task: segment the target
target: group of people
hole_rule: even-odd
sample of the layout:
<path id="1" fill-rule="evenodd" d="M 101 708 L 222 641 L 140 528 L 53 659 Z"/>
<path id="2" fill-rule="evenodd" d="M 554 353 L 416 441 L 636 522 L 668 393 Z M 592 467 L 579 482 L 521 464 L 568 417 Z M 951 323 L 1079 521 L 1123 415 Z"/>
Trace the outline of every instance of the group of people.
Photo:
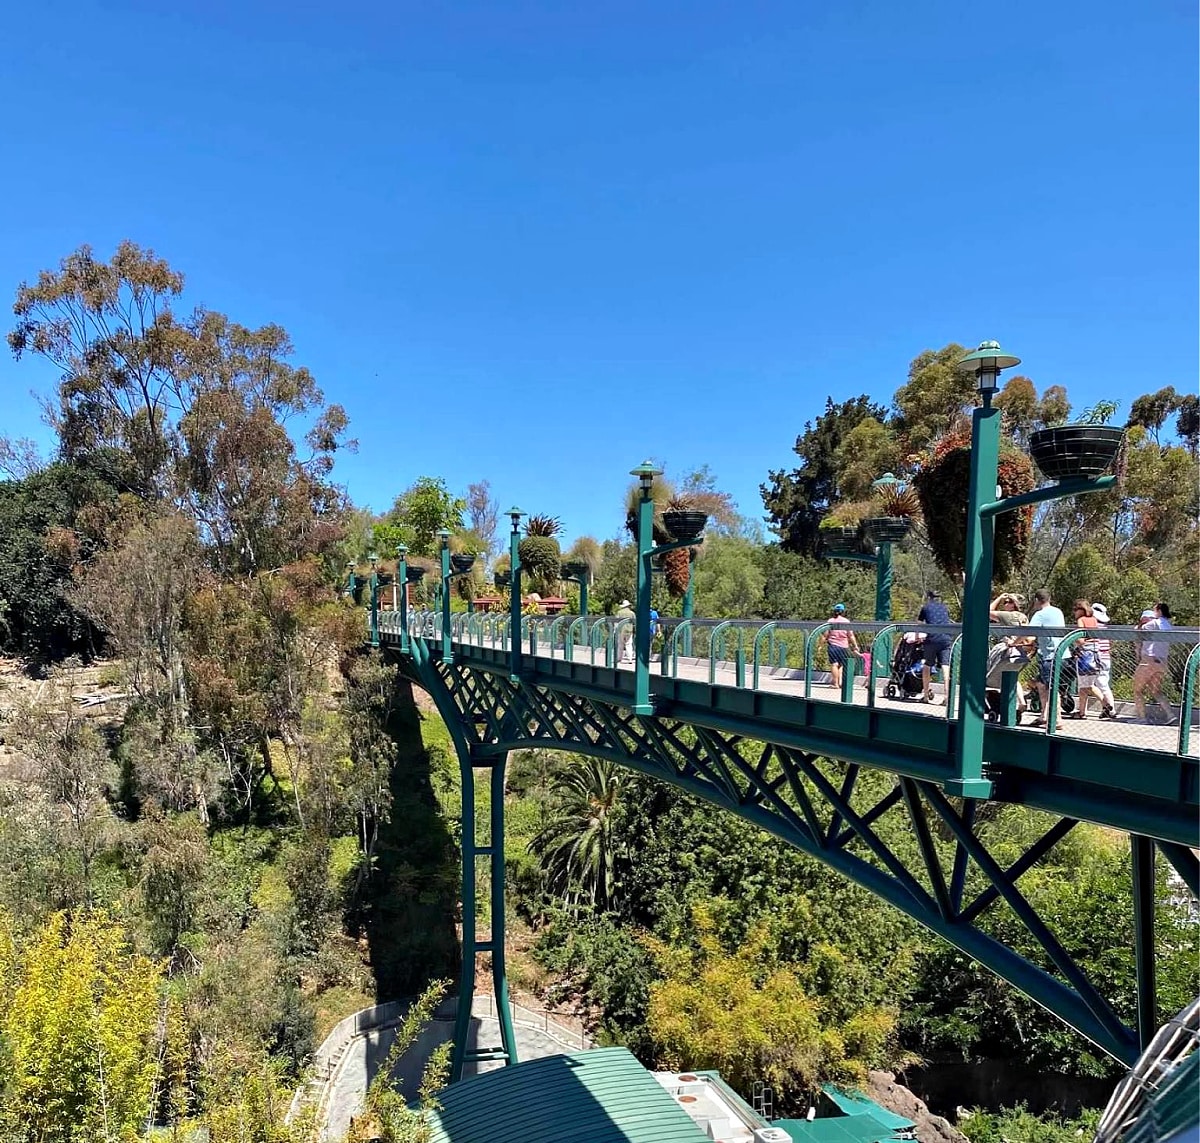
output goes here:
<path id="1" fill-rule="evenodd" d="M 989 663 L 989 686 L 995 674 L 1008 670 L 1020 670 L 1037 658 L 1037 672 L 1034 684 L 1040 708 L 1032 726 L 1045 726 L 1051 699 L 1055 656 L 1065 635 L 1049 633 L 1071 628 L 1061 609 L 1053 604 L 1049 590 L 1043 588 L 1034 593 L 1032 614 L 1026 615 L 1022 596 L 1006 591 L 990 602 L 989 615 L 991 622 L 1008 627 L 1045 628 L 1048 633 L 1031 636 L 1016 633 L 1001 641 Z M 1092 695 L 1098 700 L 1100 719 L 1116 719 L 1117 711 L 1112 686 L 1112 642 L 1104 633 L 1110 621 L 1106 606 L 1080 597 L 1072 606 L 1074 626 L 1087 634 L 1072 642 L 1067 676 L 1077 680 L 1077 702 L 1064 716 L 1073 720 L 1087 719 Z M 1172 629 L 1170 606 L 1164 601 L 1142 611 L 1136 627 L 1145 634 L 1138 642 L 1138 660 L 1131 680 L 1136 720 L 1151 721 L 1148 705 L 1157 707 L 1169 722 L 1175 716 L 1165 690 L 1169 645 L 1152 634 Z M 916 620 L 930 629 L 921 642 L 922 700 L 932 702 L 932 668 L 948 663 L 955 623 L 937 591 L 929 591 Z M 825 639 L 833 687 L 840 689 L 849 656 L 862 656 L 843 603 L 831 608 Z M 1027 710 L 1026 700 L 1018 688 L 1018 716 Z"/>

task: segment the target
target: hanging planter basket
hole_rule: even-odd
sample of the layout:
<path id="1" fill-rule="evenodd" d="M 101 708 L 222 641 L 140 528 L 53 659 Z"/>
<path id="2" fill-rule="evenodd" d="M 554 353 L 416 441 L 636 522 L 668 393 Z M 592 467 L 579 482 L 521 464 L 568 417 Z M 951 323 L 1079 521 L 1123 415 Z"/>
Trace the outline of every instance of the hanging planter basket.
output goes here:
<path id="1" fill-rule="evenodd" d="M 1050 480 L 1059 481 L 1072 478 L 1095 478 L 1103 475 L 1113 468 L 1124 439 L 1125 430 L 1117 427 L 1095 424 L 1079 424 L 1040 430 L 1031 434 L 1029 444 L 1030 454 L 1041 473 Z"/>
<path id="2" fill-rule="evenodd" d="M 426 569 L 421 566 L 410 565 L 406 567 L 406 582 L 411 583 L 419 582 L 426 575 Z"/>
<path id="3" fill-rule="evenodd" d="M 451 569 L 456 573 L 462 574 L 470 571 L 474 564 L 476 558 L 474 554 L 451 554 L 450 559 Z"/>
<path id="4" fill-rule="evenodd" d="M 708 517 L 707 513 L 694 510 L 672 510 L 664 513 L 663 518 L 664 525 L 675 541 L 689 541 L 699 538 L 707 523 Z"/>
<path id="5" fill-rule="evenodd" d="M 566 561 L 561 566 L 561 570 L 562 574 L 565 578 L 576 579 L 584 578 L 588 575 L 589 569 L 588 565 L 580 561 Z"/>
<path id="6" fill-rule="evenodd" d="M 506 588 L 511 586 L 512 580 L 512 573 L 509 571 L 501 571 L 494 574 L 494 583 L 497 588 Z"/>
<path id="7" fill-rule="evenodd" d="M 824 550 L 829 555 L 843 555 L 860 553 L 862 549 L 861 539 L 859 529 L 855 527 L 836 527 L 819 530 Z"/>
<path id="8" fill-rule="evenodd" d="M 911 521 L 908 517 L 890 516 L 866 518 L 862 523 L 863 532 L 872 543 L 876 544 L 901 542 L 907 535 L 911 527 Z"/>
<path id="9" fill-rule="evenodd" d="M 379 572 L 381 573 L 377 573 L 377 586 L 389 586 L 393 584 L 395 578 L 393 573 Z"/>

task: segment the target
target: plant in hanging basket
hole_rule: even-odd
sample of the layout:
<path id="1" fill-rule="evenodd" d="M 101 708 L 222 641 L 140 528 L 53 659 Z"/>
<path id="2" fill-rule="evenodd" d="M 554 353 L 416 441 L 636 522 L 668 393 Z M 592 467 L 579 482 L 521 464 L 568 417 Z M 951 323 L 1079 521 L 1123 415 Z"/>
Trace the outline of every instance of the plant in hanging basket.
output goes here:
<path id="1" fill-rule="evenodd" d="M 512 573 L 509 571 L 497 571 L 494 576 L 494 583 L 497 588 L 507 588 L 511 586 L 512 580 Z"/>
<path id="2" fill-rule="evenodd" d="M 422 566 L 416 566 L 409 564 L 406 568 L 406 581 L 410 583 L 418 582 L 423 579 L 426 574 L 427 569 Z"/>
<path id="3" fill-rule="evenodd" d="M 1101 401 L 1083 411 L 1078 420 L 1071 424 L 1052 425 L 1031 433 L 1029 441 L 1030 452 L 1038 468 L 1047 479 L 1058 481 L 1074 478 L 1096 478 L 1114 469 L 1120 470 L 1125 430 L 1108 424 L 1118 407 L 1116 401 Z"/>
<path id="4" fill-rule="evenodd" d="M 708 515 L 701 511 L 685 508 L 671 508 L 662 515 L 664 525 L 675 541 L 687 541 L 699 539 L 707 524 Z"/>
<path id="5" fill-rule="evenodd" d="M 930 461 L 921 468 L 914 480 L 922 511 L 926 535 L 938 566 L 950 576 L 963 574 L 966 545 L 967 505 L 970 477 L 970 444 L 950 443 L 949 447 L 937 446 Z M 998 515 L 995 520 L 994 575 L 999 580 L 1007 579 L 1019 572 L 1026 559 L 1031 533 L 1033 506 Z M 1010 445 L 1002 444 L 997 478 L 1002 498 L 1031 491 L 1036 485 L 1032 465 L 1026 455 Z"/>
<path id="6" fill-rule="evenodd" d="M 589 575 L 590 569 L 587 563 L 581 561 L 571 560 L 566 560 L 561 565 L 561 572 L 564 577 L 575 579 L 583 578 Z"/>
<path id="7" fill-rule="evenodd" d="M 561 521 L 556 517 L 535 514 L 527 520 L 525 528 L 526 536 L 520 542 L 518 549 L 521 569 L 527 586 L 544 594 L 550 593 L 559 580 L 561 555 L 559 543 L 555 537 L 561 532 Z"/>
<path id="8" fill-rule="evenodd" d="M 862 542 L 860 532 L 857 527 L 826 527 L 822 526 L 819 530 L 824 550 L 830 554 L 853 554 L 862 552 Z"/>
<path id="9" fill-rule="evenodd" d="M 470 553 L 450 554 L 450 564 L 452 571 L 460 574 L 468 572 L 471 570 L 475 562 L 476 556 Z"/>
<path id="10" fill-rule="evenodd" d="M 876 544 L 901 542 L 907 535 L 911 527 L 911 521 L 908 517 L 894 516 L 879 516 L 864 519 L 862 523 L 863 532 L 872 543 Z"/>

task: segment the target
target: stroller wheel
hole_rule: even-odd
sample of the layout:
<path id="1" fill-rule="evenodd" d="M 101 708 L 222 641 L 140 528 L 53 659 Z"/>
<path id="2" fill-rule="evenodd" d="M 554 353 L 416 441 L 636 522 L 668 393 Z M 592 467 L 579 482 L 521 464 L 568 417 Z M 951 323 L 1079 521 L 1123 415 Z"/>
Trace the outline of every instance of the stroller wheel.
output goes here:
<path id="1" fill-rule="evenodd" d="M 886 687 L 885 692 L 886 699 L 893 700 L 897 697 L 897 689 L 895 685 L 889 682 Z"/>

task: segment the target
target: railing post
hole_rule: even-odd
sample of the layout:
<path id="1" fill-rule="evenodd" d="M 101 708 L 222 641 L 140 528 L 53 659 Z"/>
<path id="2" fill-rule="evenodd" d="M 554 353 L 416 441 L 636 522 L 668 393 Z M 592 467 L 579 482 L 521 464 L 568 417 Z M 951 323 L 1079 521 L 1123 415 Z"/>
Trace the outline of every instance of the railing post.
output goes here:
<path id="1" fill-rule="evenodd" d="M 642 715 L 653 714 L 649 691 L 650 621 L 652 574 L 650 551 L 653 545 L 653 523 L 654 507 L 649 483 L 643 479 L 638 507 L 637 609 L 634 635 L 635 653 L 635 678 L 633 712 Z"/>
<path id="2" fill-rule="evenodd" d="M 821 634 L 830 629 L 831 623 L 825 622 L 815 626 L 805 639 L 805 660 L 804 665 L 805 677 L 804 698 L 811 699 L 813 651 L 817 639 Z"/>
<path id="3" fill-rule="evenodd" d="M 1000 701 L 1000 724 L 1006 726 L 1013 726 L 1017 724 L 1017 701 L 1019 682 L 1019 671 L 1006 671 L 1001 674 Z"/>
<path id="4" fill-rule="evenodd" d="M 891 618 L 891 598 L 893 582 L 892 542 L 884 542 L 877 545 L 876 560 L 876 585 L 875 618 L 876 622 L 888 622 Z"/>
<path id="5" fill-rule="evenodd" d="M 1068 633 L 1060 639 L 1054 653 L 1051 678 L 1047 699 L 1047 708 L 1043 713 L 1046 723 L 1047 734 L 1054 734 L 1058 724 L 1059 704 L 1058 700 L 1061 683 L 1062 662 L 1066 652 L 1073 644 L 1088 635 L 1087 631 L 1082 630 Z"/>
<path id="6" fill-rule="evenodd" d="M 1179 755 L 1187 755 L 1189 751 L 1191 726 L 1194 709 L 1194 693 L 1196 686 L 1197 669 L 1200 665 L 1200 643 L 1190 651 L 1186 661 L 1183 676 L 1183 691 L 1181 695 L 1181 706 L 1178 748 Z"/>
<path id="7" fill-rule="evenodd" d="M 378 648 L 380 644 L 379 635 L 379 607 L 378 574 L 373 560 L 369 581 L 370 597 L 370 635 L 372 648 Z"/>
<path id="8" fill-rule="evenodd" d="M 408 652 L 408 609 L 407 546 L 402 544 L 397 546 L 397 581 L 399 596 L 400 630 L 401 648 L 403 652 Z"/>

